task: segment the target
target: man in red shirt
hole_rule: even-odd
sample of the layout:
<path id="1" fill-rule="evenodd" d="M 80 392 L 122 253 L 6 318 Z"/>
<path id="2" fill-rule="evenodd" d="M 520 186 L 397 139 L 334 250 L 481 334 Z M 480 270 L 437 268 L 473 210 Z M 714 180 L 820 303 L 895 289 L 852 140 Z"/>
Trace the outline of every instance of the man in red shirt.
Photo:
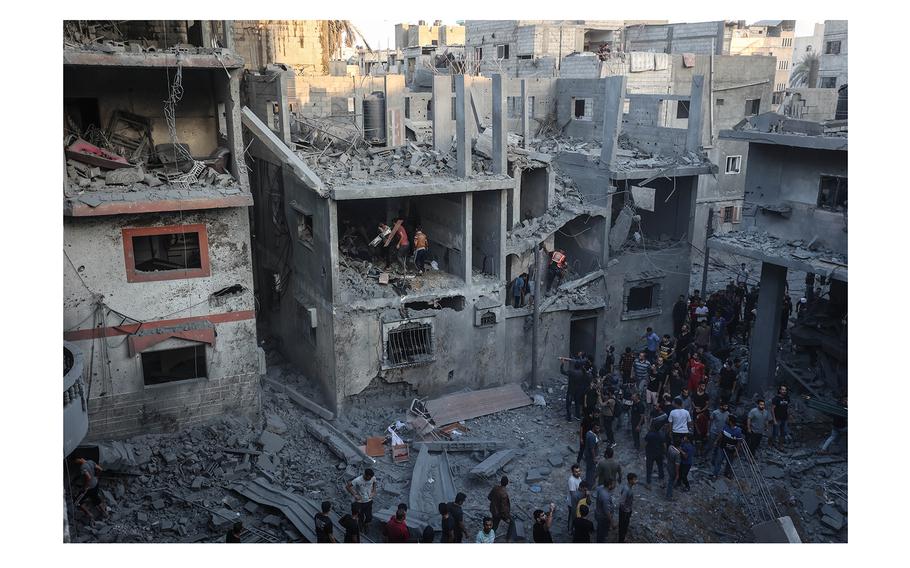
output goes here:
<path id="1" fill-rule="evenodd" d="M 407 504 L 399 504 L 395 515 L 390 518 L 386 525 L 385 530 L 387 542 L 392 543 L 407 543 L 409 540 L 409 530 L 406 523 Z"/>
<path id="2" fill-rule="evenodd" d="M 409 243 L 408 236 L 403 224 L 403 219 L 399 218 L 395 223 L 396 228 L 386 239 L 384 245 L 387 249 L 386 262 L 386 270 L 390 267 L 393 256 L 401 263 L 403 272 L 407 272 L 406 264 L 408 255 Z M 391 247 L 394 240 L 394 248 Z"/>
<path id="3" fill-rule="evenodd" d="M 689 392 L 696 392 L 700 383 L 705 379 L 705 368 L 704 363 L 702 363 L 698 354 L 693 354 L 690 358 L 688 366 L 689 370 L 688 385 Z"/>

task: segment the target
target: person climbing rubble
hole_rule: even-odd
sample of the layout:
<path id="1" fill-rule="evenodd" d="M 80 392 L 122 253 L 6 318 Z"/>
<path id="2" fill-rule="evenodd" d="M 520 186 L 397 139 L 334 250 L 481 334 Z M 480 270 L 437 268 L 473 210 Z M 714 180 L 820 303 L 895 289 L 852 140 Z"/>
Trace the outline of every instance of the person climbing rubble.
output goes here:
<path id="1" fill-rule="evenodd" d="M 87 499 L 91 500 L 104 517 L 107 517 L 108 513 L 106 505 L 100 491 L 98 475 L 103 470 L 102 467 L 93 461 L 85 458 L 77 458 L 75 461 L 80 469 L 80 474 L 83 484 L 83 493 L 76 500 L 80 508 L 88 517 L 94 521 L 94 517 L 90 511 L 85 501 Z"/>
<path id="2" fill-rule="evenodd" d="M 555 279 L 559 280 L 560 285 L 564 279 L 567 266 L 567 257 L 565 251 L 561 249 L 555 249 L 551 255 L 551 259 L 547 271 L 547 293 L 549 293 Z"/>
<path id="3" fill-rule="evenodd" d="M 386 263 L 385 268 L 389 269 L 394 258 L 401 263 L 402 269 L 406 274 L 407 270 L 407 262 L 409 243 L 408 236 L 403 224 L 404 220 L 400 217 L 395 220 L 394 228 L 388 232 L 383 241 L 383 247 L 386 248 Z M 379 224 L 380 234 L 384 234 L 388 226 L 384 224 Z M 395 240 L 394 247 L 390 246 Z"/>

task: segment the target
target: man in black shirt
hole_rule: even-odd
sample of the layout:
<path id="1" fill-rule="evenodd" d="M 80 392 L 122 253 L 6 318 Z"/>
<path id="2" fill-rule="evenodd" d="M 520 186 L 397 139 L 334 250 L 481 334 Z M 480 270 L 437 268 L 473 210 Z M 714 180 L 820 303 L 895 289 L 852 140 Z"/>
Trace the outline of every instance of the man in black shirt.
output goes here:
<path id="1" fill-rule="evenodd" d="M 733 392 L 736 386 L 737 372 L 733 367 L 731 360 L 726 360 L 720 372 L 718 381 L 719 391 L 719 402 L 731 402 Z"/>
<path id="2" fill-rule="evenodd" d="M 344 539 L 344 543 L 360 543 L 360 503 L 354 501 L 351 505 L 351 512 L 342 517 L 339 521 L 339 525 L 345 530 Z"/>
<path id="3" fill-rule="evenodd" d="M 778 447 L 781 451 L 784 439 L 790 436 L 788 427 L 790 398 L 788 393 L 788 389 L 786 385 L 781 385 L 778 390 L 778 394 L 772 399 L 772 408 L 773 428 L 770 443 L 771 445 L 777 439 Z"/>
<path id="4" fill-rule="evenodd" d="M 685 323 L 688 316 L 688 306 L 684 296 L 680 295 L 677 302 L 674 304 L 672 312 L 673 328 L 674 337 L 678 337 L 681 333 L 682 327 Z"/>
<path id="5" fill-rule="evenodd" d="M 533 529 L 533 541 L 536 543 L 553 543 L 552 535 L 550 531 L 553 520 L 555 508 L 555 504 L 550 503 L 550 509 L 547 514 L 542 510 L 538 509 L 533 512 L 533 516 L 535 521 Z"/>
<path id="6" fill-rule="evenodd" d="M 589 511 L 589 507 L 586 505 L 580 505 L 579 510 L 580 516 L 575 519 L 573 543 L 591 543 L 590 537 L 594 530 L 594 523 L 587 518 Z"/>
<path id="7" fill-rule="evenodd" d="M 577 419 L 581 420 L 581 395 L 588 384 L 585 380 L 586 374 L 583 369 L 583 362 L 579 360 L 562 357 L 561 359 L 560 373 L 568 377 L 566 396 L 566 421 L 572 421 L 572 407 L 574 404 L 575 415 Z M 565 370 L 566 362 L 571 363 L 571 369 Z"/>
<path id="8" fill-rule="evenodd" d="M 630 423 L 633 445 L 636 451 L 640 450 L 640 440 L 642 427 L 645 421 L 644 417 L 645 413 L 645 405 L 641 401 L 638 393 L 634 393 L 632 396 L 632 404 L 629 409 L 630 413 Z"/>
<path id="9" fill-rule="evenodd" d="M 450 543 L 454 542 L 455 526 L 455 522 L 450 514 L 448 505 L 445 503 L 439 503 L 438 510 L 441 516 L 441 531 L 440 542 L 445 543 Z"/>
<path id="10" fill-rule="evenodd" d="M 333 532 L 333 524 L 328 514 L 331 510 L 332 504 L 328 501 L 323 501 L 321 505 L 321 512 L 314 515 L 315 530 L 317 539 L 317 543 L 335 543 L 336 541 Z"/>
<path id="11" fill-rule="evenodd" d="M 464 522 L 463 506 L 466 499 L 466 495 L 460 491 L 456 496 L 455 501 L 447 504 L 448 512 L 454 523 L 453 543 L 461 543 L 467 534 Z"/>

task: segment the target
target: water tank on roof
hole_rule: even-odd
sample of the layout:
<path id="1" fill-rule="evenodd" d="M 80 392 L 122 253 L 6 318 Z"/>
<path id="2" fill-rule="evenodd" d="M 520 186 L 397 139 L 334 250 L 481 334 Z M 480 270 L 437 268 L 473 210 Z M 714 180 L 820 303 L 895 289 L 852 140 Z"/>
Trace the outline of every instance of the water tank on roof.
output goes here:
<path id="1" fill-rule="evenodd" d="M 385 106 L 384 94 L 378 90 L 363 98 L 363 115 L 364 137 L 368 143 L 376 145 L 384 145 L 386 141 Z"/>

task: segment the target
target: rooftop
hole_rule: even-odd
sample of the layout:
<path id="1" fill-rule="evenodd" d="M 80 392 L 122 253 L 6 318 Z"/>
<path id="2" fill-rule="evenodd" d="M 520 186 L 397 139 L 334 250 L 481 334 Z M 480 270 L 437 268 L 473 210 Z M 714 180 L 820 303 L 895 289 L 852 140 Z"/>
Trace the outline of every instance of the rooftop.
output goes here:
<path id="1" fill-rule="evenodd" d="M 793 119 L 774 112 L 770 112 L 746 118 L 730 130 L 722 130 L 718 133 L 720 138 L 746 141 L 759 143 L 825 150 L 840 150 L 847 151 L 848 126 L 846 120 L 832 120 L 821 122 Z"/>
<path id="2" fill-rule="evenodd" d="M 659 172 L 663 175 L 674 176 L 695 175 L 711 173 L 715 167 L 706 157 L 690 152 L 674 155 L 665 155 L 649 153 L 635 147 L 626 136 L 620 136 L 615 160 L 610 168 L 611 176 L 615 179 L 640 179 L 649 177 Z M 559 153 L 576 154 L 587 162 L 599 164 L 602 144 L 598 141 L 589 141 L 566 137 L 557 137 L 542 141 L 536 146 L 539 152 L 555 154 Z"/>

